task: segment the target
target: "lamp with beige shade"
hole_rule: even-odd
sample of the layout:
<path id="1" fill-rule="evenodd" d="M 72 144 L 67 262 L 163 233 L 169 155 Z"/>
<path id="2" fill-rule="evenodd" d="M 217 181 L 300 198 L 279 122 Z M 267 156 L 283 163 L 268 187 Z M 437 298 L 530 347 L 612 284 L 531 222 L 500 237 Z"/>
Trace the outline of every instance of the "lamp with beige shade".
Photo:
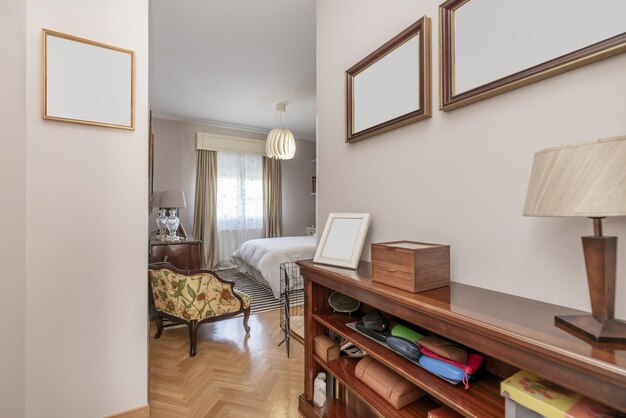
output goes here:
<path id="1" fill-rule="evenodd" d="M 185 239 L 187 236 L 178 216 L 178 212 L 179 208 L 186 208 L 186 201 L 183 191 L 158 191 L 153 193 L 152 206 L 159 208 L 159 215 L 156 220 L 159 233 L 157 236 L 158 239 L 170 241 L 179 241 L 178 231 L 182 228 L 182 235 Z M 164 234 L 164 228 L 168 231 L 167 237 Z M 166 211 L 169 211 L 169 216 L 165 217 Z"/>
<path id="2" fill-rule="evenodd" d="M 592 315 L 555 316 L 555 323 L 576 335 L 600 342 L 626 343 L 626 322 L 614 318 L 617 250 L 617 237 L 604 236 L 602 232 L 602 219 L 611 216 L 626 216 L 626 135 L 583 143 L 550 148 L 536 153 L 530 179 L 524 211 L 525 216 L 589 217 L 593 222 L 595 235 L 582 238 L 592 309 Z"/>

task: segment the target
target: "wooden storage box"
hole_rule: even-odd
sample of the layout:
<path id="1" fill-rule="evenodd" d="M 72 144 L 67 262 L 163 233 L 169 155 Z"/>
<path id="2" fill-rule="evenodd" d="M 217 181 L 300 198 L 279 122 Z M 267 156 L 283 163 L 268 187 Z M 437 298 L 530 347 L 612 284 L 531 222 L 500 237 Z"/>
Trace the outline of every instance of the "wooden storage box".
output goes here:
<path id="1" fill-rule="evenodd" d="M 417 400 L 426 395 L 424 391 L 393 371 L 369 356 L 366 356 L 357 363 L 355 370 L 355 376 L 361 380 L 368 386 L 396 409 L 400 409 Z"/>
<path id="2" fill-rule="evenodd" d="M 340 357 L 339 345 L 335 344 L 330 338 L 325 335 L 320 335 L 315 337 L 313 341 L 313 350 L 316 355 L 323 360 L 327 362 L 337 359 Z"/>
<path id="3" fill-rule="evenodd" d="M 372 275 L 372 281 L 381 283 L 414 293 L 416 293 L 450 285 L 450 247 L 446 245 L 409 241 L 393 241 L 395 242 L 375 243 L 371 245 Z"/>

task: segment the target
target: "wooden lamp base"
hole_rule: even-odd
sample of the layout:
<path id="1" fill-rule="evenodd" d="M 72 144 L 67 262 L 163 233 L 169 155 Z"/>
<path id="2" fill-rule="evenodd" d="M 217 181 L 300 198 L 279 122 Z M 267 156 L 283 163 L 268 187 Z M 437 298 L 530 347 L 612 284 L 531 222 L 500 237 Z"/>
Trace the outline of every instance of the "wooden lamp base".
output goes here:
<path id="1" fill-rule="evenodd" d="M 599 342 L 608 343 L 626 343 L 626 322 L 616 319 L 599 320 L 591 315 L 560 315 L 555 317 L 555 322 L 557 326 L 566 328 L 567 331 L 575 335 L 581 334 L 588 339 Z"/>
<path id="2" fill-rule="evenodd" d="M 601 218 L 592 218 L 594 222 L 594 229 L 595 235 L 582 237 L 583 246 L 592 310 L 592 315 L 567 315 L 555 316 L 555 324 L 571 333 L 597 342 L 626 343 L 626 322 L 614 318 L 616 273 L 617 237 L 602 236 Z"/>

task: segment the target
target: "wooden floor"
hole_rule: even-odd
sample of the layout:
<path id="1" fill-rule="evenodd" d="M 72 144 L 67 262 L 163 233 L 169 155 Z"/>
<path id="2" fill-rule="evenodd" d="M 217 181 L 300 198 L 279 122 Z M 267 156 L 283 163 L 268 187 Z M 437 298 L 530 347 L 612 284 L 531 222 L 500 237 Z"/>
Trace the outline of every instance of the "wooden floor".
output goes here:
<path id="1" fill-rule="evenodd" d="M 282 340 L 282 331 L 279 325 L 279 311 L 273 311 L 250 316 L 249 324 L 251 328 L 250 336 L 245 335 L 241 317 L 202 326 L 199 331 L 196 356 L 192 358 L 188 355 L 189 346 L 187 328 L 166 329 L 160 339 L 154 339 L 155 328 L 152 324 L 150 343 L 150 359 L 149 394 L 152 417 L 226 417 L 230 418 L 257 417 L 288 418 L 298 417 L 297 398 L 303 391 L 303 346 L 292 338 L 291 358 L 287 358 L 285 346 L 277 344 Z"/>

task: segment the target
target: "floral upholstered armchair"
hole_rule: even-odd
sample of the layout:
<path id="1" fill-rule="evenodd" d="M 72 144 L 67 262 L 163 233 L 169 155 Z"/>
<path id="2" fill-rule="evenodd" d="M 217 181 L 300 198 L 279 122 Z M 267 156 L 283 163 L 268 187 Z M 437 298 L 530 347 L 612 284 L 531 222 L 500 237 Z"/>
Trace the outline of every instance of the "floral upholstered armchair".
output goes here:
<path id="1" fill-rule="evenodd" d="M 190 346 L 190 356 L 195 357 L 197 329 L 203 323 L 212 322 L 234 316 L 243 313 L 243 320 L 246 333 L 250 331 L 248 324 L 250 312 L 251 298 L 243 292 L 234 289 L 234 283 L 220 279 L 216 273 L 208 270 L 181 270 L 168 263 L 156 263 L 149 266 L 149 278 L 155 307 L 157 311 L 157 332 L 154 338 L 159 338 L 163 330 L 163 317 L 187 325 L 189 330 Z"/>

